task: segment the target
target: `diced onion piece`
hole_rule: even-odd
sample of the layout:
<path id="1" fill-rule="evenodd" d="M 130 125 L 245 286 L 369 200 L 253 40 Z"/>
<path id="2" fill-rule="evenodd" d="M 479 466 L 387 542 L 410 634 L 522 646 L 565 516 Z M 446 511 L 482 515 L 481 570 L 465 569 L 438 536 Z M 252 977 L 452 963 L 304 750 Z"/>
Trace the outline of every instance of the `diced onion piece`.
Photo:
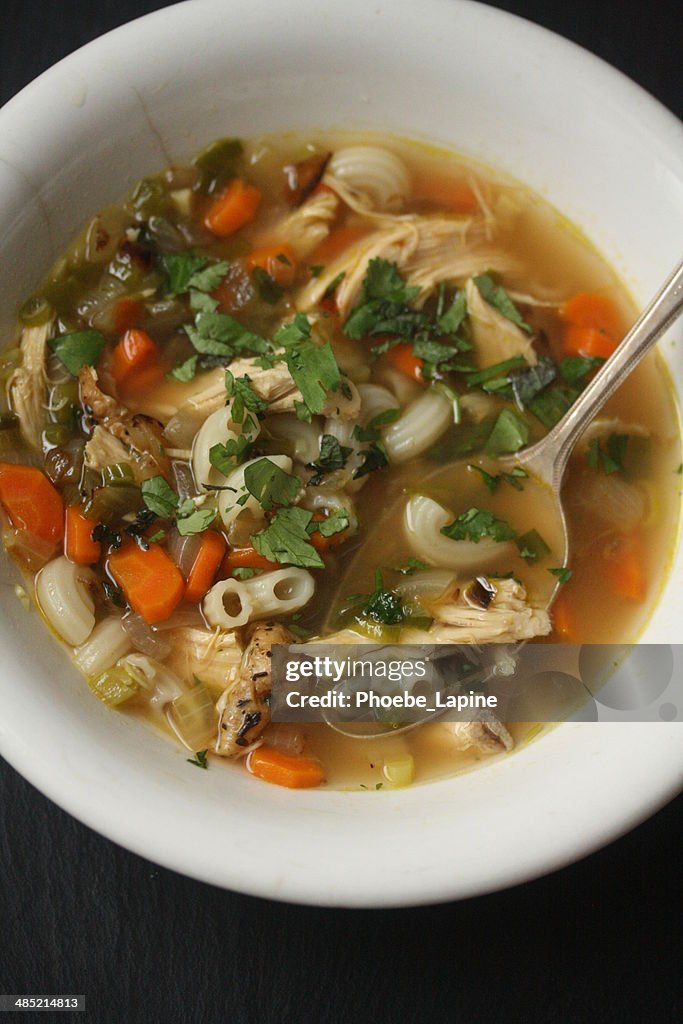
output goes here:
<path id="1" fill-rule="evenodd" d="M 385 760 L 383 768 L 383 773 L 388 782 L 394 787 L 403 787 L 413 784 L 415 773 L 414 758 L 410 754 L 406 754 L 400 757 Z"/>
<path id="2" fill-rule="evenodd" d="M 84 643 L 90 635 L 95 625 L 94 602 L 90 589 L 96 577 L 89 568 L 76 565 L 64 556 L 60 556 L 43 567 L 36 578 L 36 598 L 42 613 L 52 628 L 69 644 L 74 646 Z"/>
<path id="3" fill-rule="evenodd" d="M 415 603 L 419 605 L 423 599 L 435 600 L 441 597 L 455 581 L 454 573 L 446 569 L 435 569 L 418 570 L 413 574 L 407 575 L 396 584 L 396 590 L 408 604 Z"/>
<path id="4" fill-rule="evenodd" d="M 605 474 L 600 472 L 586 476 L 579 500 L 581 504 L 600 520 L 614 525 L 617 529 L 627 533 L 635 529 L 646 517 L 648 499 L 639 486 L 623 479 L 616 474 Z"/>
<path id="5" fill-rule="evenodd" d="M 144 655 L 162 661 L 168 656 L 171 650 L 171 645 L 167 640 L 163 639 L 158 635 L 157 630 L 153 628 L 137 613 L 130 611 L 123 616 L 122 623 L 131 641 L 133 647 Z"/>
<path id="6" fill-rule="evenodd" d="M 111 707 L 119 705 L 127 701 L 137 694 L 139 687 L 137 683 L 123 666 L 116 665 L 98 676 L 88 678 L 88 685 L 90 689 L 102 702 Z"/>
<path id="7" fill-rule="evenodd" d="M 183 536 L 174 528 L 167 533 L 167 549 L 168 553 L 186 580 L 194 564 L 202 543 L 202 534 L 194 534 Z"/>
<path id="8" fill-rule="evenodd" d="M 197 751 L 207 744 L 217 727 L 217 715 L 215 706 L 205 687 L 198 682 L 192 689 L 171 701 L 167 713 L 168 721 L 181 741 L 192 751 Z"/>
<path id="9" fill-rule="evenodd" d="M 91 634 L 89 639 L 75 650 L 74 655 L 76 663 L 83 673 L 89 677 L 96 677 L 112 666 L 116 661 L 130 651 L 132 643 L 119 617 L 108 617 L 98 624 Z"/>

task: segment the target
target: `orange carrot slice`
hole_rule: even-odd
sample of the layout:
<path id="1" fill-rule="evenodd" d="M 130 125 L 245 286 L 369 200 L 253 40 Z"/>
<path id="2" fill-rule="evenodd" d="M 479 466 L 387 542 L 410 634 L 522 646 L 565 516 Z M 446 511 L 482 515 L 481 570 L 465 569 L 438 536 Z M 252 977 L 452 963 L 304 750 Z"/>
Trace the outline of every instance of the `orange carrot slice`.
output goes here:
<path id="1" fill-rule="evenodd" d="M 204 222 L 206 227 L 214 234 L 220 237 L 229 236 L 253 220 L 261 201 L 261 192 L 255 187 L 239 179 L 234 179 L 221 193 L 209 208 L 205 215 Z"/>
<path id="2" fill-rule="evenodd" d="M 182 599 L 185 591 L 185 583 L 179 570 L 166 552 L 156 543 L 151 543 L 146 551 L 133 542 L 111 553 L 108 560 L 109 571 L 123 591 L 130 606 L 150 624 L 162 621 L 170 616 Z"/>
<path id="3" fill-rule="evenodd" d="M 80 565 L 90 565 L 98 561 L 101 553 L 101 543 L 92 539 L 92 531 L 98 523 L 84 515 L 76 505 L 67 507 L 66 512 L 65 543 L 65 555 L 73 562 Z"/>
<path id="4" fill-rule="evenodd" d="M 310 757 L 288 754 L 274 747 L 264 744 L 251 752 L 247 759 L 247 768 L 250 773 L 270 783 L 290 788 L 309 788 L 319 786 L 324 780 L 324 773 L 322 767 L 318 761 Z"/>
<path id="5" fill-rule="evenodd" d="M 0 462 L 0 500 L 14 526 L 42 539 L 55 543 L 61 541 L 64 531 L 64 506 L 61 496 L 44 473 L 37 468 Z"/>

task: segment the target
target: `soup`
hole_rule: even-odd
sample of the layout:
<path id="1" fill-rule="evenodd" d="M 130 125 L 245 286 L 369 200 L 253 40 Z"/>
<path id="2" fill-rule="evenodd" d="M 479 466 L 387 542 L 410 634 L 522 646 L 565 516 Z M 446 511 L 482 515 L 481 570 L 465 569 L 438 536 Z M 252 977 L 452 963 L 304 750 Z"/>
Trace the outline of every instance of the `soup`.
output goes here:
<path id="1" fill-rule="evenodd" d="M 453 155 L 390 137 L 322 133 L 310 138 L 221 139 L 184 164 L 143 179 L 121 204 L 96 215 L 19 311 L 19 334 L 1 358 L 7 393 L 1 436 L 0 497 L 5 514 L 5 544 L 27 574 L 29 598 L 81 669 L 94 696 L 121 713 L 143 716 L 178 737 L 198 768 L 232 760 L 260 779 L 294 787 L 329 785 L 374 789 L 424 781 L 514 748 L 539 730 L 531 724 L 432 722 L 403 735 L 359 743 L 325 726 L 270 722 L 271 645 L 290 641 L 456 643 L 549 639 L 605 643 L 631 640 L 643 623 L 665 574 L 678 512 L 680 445 L 675 408 L 659 358 L 647 358 L 584 435 L 572 458 L 564 490 L 571 534 L 567 566 L 547 493 L 519 467 L 497 462 L 545 435 L 618 345 L 635 313 L 617 278 L 581 236 L 536 194 Z"/>

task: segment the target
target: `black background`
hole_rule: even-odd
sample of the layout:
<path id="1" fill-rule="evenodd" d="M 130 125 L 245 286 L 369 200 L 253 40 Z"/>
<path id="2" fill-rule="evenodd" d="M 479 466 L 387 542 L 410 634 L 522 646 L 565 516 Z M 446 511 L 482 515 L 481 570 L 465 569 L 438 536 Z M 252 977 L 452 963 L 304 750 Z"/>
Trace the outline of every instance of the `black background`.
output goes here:
<path id="1" fill-rule="evenodd" d="M 107 1022 L 229 1022 L 345 1024 L 352 1021 L 431 1022 L 678 1022 L 683 1019 L 681 894 L 683 797 L 616 844 L 556 874 L 503 893 L 439 907 L 394 911 L 332 911 L 277 904 L 224 892 L 173 874 L 111 844 L 57 809 L 5 764 L 0 762 L 0 993 L 87 993 L 89 1020 Z M 681 115 L 681 9 L 678 1 L 566 3 L 539 1 L 495 4 L 568 36 L 620 68 Z M 53 62 L 107 30 L 165 4 L 130 0 L 69 0 L 47 3 L 4 0 L 0 21 L 0 99 L 2 103 Z M 457 847 L 434 850 L 434 858 L 457 858 Z"/>

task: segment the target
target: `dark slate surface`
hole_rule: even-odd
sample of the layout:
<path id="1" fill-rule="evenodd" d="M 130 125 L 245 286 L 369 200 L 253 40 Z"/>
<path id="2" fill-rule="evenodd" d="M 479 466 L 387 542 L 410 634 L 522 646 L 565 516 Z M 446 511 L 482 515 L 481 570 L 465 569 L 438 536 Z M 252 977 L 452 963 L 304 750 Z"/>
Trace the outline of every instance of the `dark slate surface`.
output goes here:
<path id="1" fill-rule="evenodd" d="M 614 845 L 561 872 L 506 892 L 457 904 L 401 911 L 330 911 L 276 904 L 216 890 L 157 867 L 109 843 L 56 808 L 5 764 L 0 762 L 0 993 L 84 992 L 89 1011 L 72 1019 L 108 1022 L 229 1022 L 344 1024 L 357 1021 L 426 1022 L 677 1022 L 683 1019 L 681 892 L 682 797 Z M 495 4 L 566 34 L 629 74 L 681 114 L 680 6 L 675 0 L 629 3 L 616 0 L 595 4 L 532 1 Z M 5 0 L 0 17 L 0 98 L 3 102 L 50 64 L 102 32 L 164 4 L 129 0 L 64 0 L 60 3 Z M 68 1015 L 41 1014 L 40 1021 L 66 1020 Z M 434 856 L 458 857 L 455 849 L 435 851 Z"/>

